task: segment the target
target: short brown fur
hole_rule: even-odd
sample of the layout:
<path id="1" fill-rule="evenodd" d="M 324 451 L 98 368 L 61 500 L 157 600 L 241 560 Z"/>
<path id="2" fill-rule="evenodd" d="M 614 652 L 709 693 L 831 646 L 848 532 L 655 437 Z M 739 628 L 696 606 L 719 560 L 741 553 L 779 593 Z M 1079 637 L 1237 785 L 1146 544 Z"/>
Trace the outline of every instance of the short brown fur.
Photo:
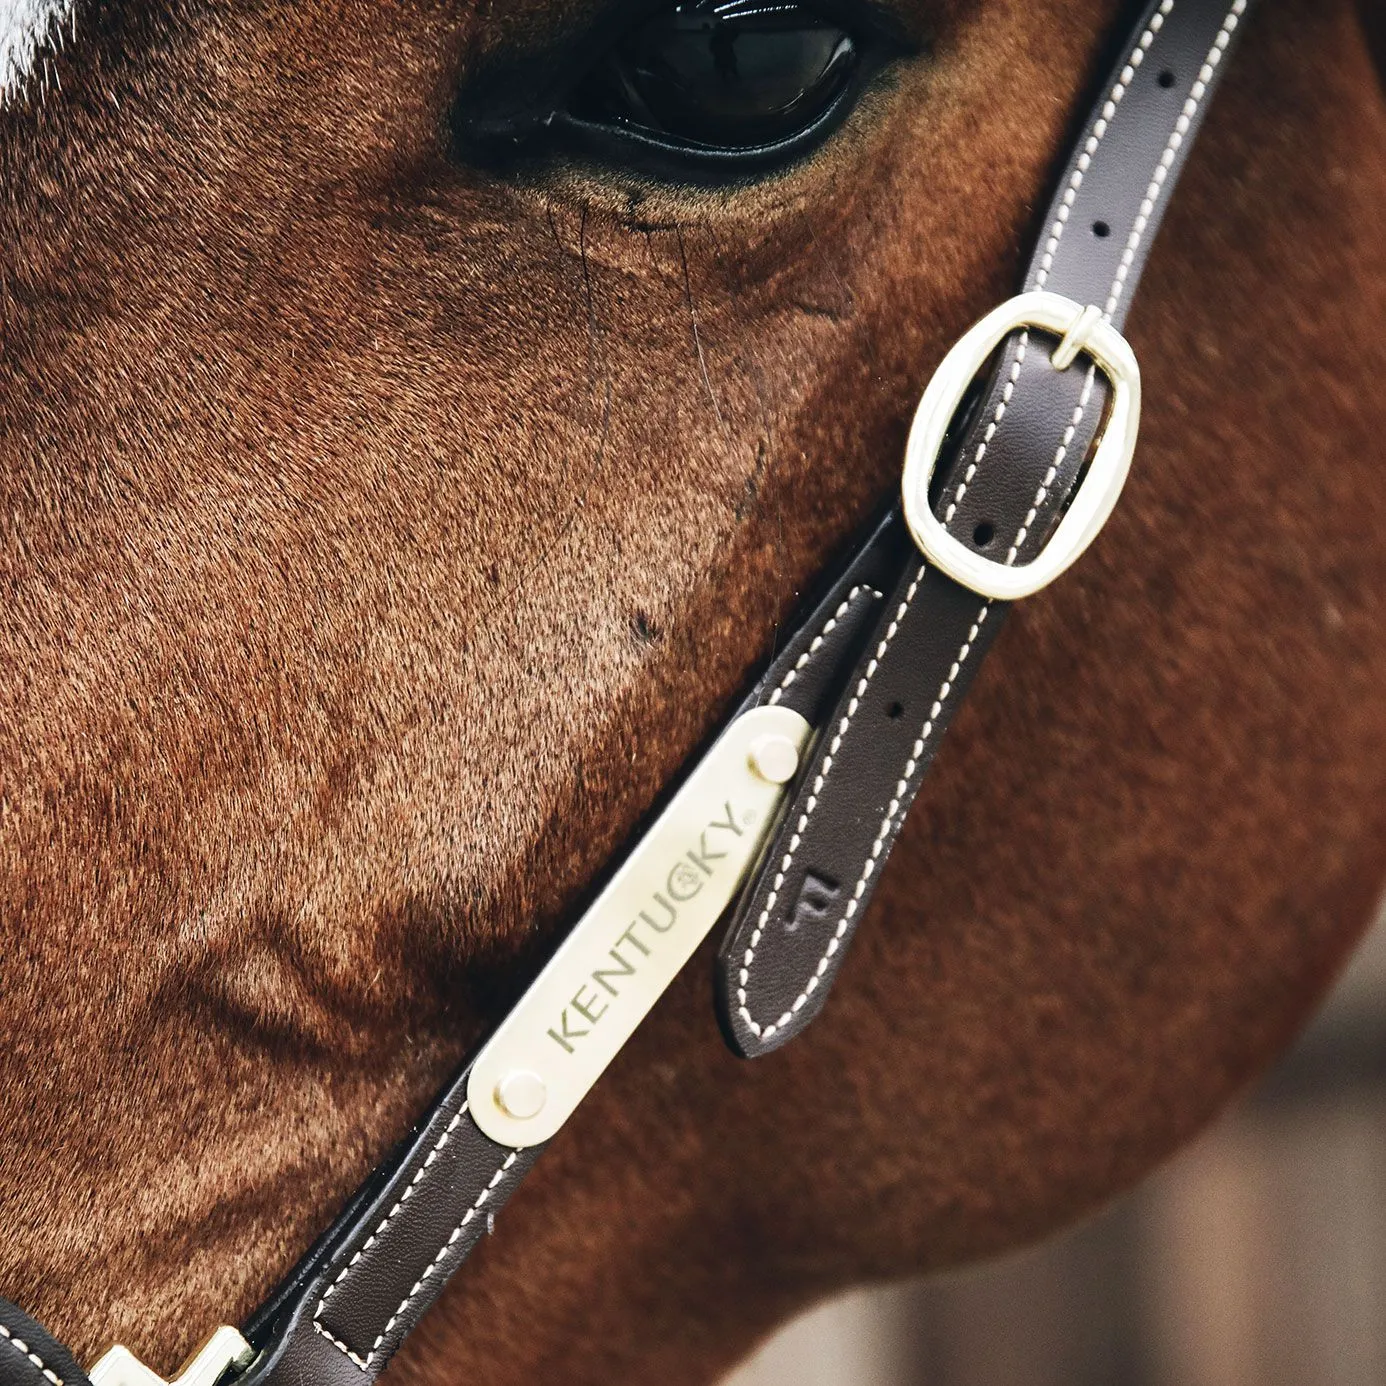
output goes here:
<path id="1" fill-rule="evenodd" d="M 1097 0 L 966 0 L 904 12 L 932 50 L 902 64 L 822 153 L 783 175 L 731 193 L 675 188 L 573 165 L 517 181 L 459 162 L 442 132 L 452 95 L 489 62 L 585 22 L 583 6 L 353 1 L 86 6 L 53 88 L 0 117 L 0 812 L 1 1287 L 89 1356 L 117 1337 L 167 1369 L 212 1325 L 250 1310 L 533 971 L 574 898 L 731 700 L 814 572 L 894 484 L 909 407 L 948 341 L 1006 292 L 1117 9 Z M 756 1065 L 733 1061 L 714 1032 L 706 967 L 691 967 L 542 1163 L 392 1370 L 413 1382 L 707 1384 L 787 1311 L 842 1283 L 958 1264 L 1044 1234 L 1127 1186 L 1209 1119 L 1292 1034 L 1373 911 L 1386 833 L 1386 346 L 1386 111 L 1358 15 L 1342 1 L 1265 0 L 1178 195 L 1131 324 L 1149 401 L 1136 475 L 1110 528 L 1074 575 L 1016 612 L 949 739 L 827 1011 L 803 1041 Z"/>

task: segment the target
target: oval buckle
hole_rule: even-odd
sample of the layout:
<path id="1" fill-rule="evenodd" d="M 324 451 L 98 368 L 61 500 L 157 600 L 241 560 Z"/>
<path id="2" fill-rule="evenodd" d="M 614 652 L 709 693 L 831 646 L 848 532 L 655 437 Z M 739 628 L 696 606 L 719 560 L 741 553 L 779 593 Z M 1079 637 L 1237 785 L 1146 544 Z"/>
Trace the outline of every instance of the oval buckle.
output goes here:
<path id="1" fill-rule="evenodd" d="M 961 585 L 995 600 L 1012 601 L 1042 589 L 1074 562 L 1094 539 L 1115 506 L 1129 471 L 1140 424 L 1140 371 L 1129 342 L 1094 308 L 1045 290 L 1022 293 L 992 310 L 960 338 L 937 369 L 918 406 L 907 443 L 902 489 L 904 516 L 914 540 L 926 558 Z M 1015 566 L 982 557 L 948 533 L 929 505 L 928 490 L 949 425 L 973 379 L 1006 336 L 1020 327 L 1039 328 L 1062 337 L 1051 359 L 1055 369 L 1067 369 L 1079 352 L 1086 352 L 1111 381 L 1113 393 L 1110 411 L 1087 473 L 1058 526 L 1040 554 L 1028 564 Z"/>

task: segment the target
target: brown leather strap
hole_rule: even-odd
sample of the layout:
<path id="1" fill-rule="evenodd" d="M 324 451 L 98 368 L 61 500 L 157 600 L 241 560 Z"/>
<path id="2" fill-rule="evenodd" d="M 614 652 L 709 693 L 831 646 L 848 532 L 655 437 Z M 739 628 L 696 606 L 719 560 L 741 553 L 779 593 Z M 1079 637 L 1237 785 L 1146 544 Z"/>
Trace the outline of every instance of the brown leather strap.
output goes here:
<path id="1" fill-rule="evenodd" d="M 822 1007 L 894 841 L 952 717 L 1005 617 L 1006 605 L 974 594 L 911 552 L 904 560 L 863 657 L 851 672 L 768 854 L 766 869 L 738 906 L 718 959 L 722 1026 L 736 1051 L 749 1057 L 768 1053 L 802 1031 Z M 1168 199 L 1248 0 L 1154 0 L 1137 24 L 1059 182 L 1024 283 L 1098 306 L 1119 327 Z M 1005 341 L 932 507 L 949 532 L 976 551 L 1008 564 L 1024 564 L 1041 551 L 1061 516 L 1104 419 L 1106 378 L 1083 356 L 1062 372 L 1050 363 L 1057 338 L 1029 329 Z"/>

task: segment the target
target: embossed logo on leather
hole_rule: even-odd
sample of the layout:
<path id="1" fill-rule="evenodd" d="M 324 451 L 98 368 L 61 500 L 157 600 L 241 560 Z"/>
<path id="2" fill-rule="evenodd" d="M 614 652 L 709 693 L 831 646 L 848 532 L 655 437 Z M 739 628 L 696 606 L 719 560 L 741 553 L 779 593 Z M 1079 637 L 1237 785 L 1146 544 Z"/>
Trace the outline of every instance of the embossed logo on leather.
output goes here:
<path id="1" fill-rule="evenodd" d="M 808 872 L 802 883 L 792 911 L 782 922 L 786 933 L 794 933 L 803 925 L 819 922 L 832 910 L 834 902 L 842 894 L 840 885 L 830 879 Z"/>

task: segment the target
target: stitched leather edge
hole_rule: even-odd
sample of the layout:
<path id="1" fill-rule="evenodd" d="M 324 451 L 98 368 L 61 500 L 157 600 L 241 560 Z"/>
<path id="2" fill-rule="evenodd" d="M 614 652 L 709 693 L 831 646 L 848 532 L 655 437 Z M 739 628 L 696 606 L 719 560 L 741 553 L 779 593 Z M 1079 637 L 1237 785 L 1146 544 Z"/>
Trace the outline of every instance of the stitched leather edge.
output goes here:
<path id="1" fill-rule="evenodd" d="M 26 1340 L 18 1337 L 4 1325 L 0 1323 L 0 1338 L 38 1370 L 53 1386 L 66 1386 L 64 1380 L 55 1373 L 33 1349 Z"/>

